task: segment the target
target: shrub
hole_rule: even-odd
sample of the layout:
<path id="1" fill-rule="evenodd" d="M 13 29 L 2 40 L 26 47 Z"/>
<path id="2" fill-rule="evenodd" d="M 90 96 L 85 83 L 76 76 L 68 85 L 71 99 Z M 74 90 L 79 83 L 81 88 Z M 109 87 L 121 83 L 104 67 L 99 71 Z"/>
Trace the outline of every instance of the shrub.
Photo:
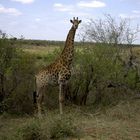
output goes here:
<path id="1" fill-rule="evenodd" d="M 6 78 L 5 83 L 5 97 L 2 103 L 2 107 L 4 111 L 6 111 L 10 113 L 23 114 L 28 113 L 26 114 L 31 114 L 33 111 L 33 106 L 32 95 L 34 88 L 34 58 L 29 56 L 29 55 L 24 54 L 22 51 L 18 51 L 19 54 L 12 58 L 12 63 L 11 63 L 9 68 L 6 70 L 5 75 Z"/>
<path id="2" fill-rule="evenodd" d="M 41 131 L 41 126 L 39 122 L 40 121 L 38 121 L 34 119 L 32 120 L 28 123 L 23 126 L 18 130 L 17 135 L 20 139 L 25 140 L 39 140 L 43 139 L 43 137 Z"/>
<path id="3" fill-rule="evenodd" d="M 131 68 L 128 69 L 128 73 L 125 77 L 126 69 L 125 71 L 126 67 L 122 64 L 124 63 L 119 59 L 125 59 L 123 58 L 127 53 L 128 49 L 126 48 L 112 47 L 108 46 L 105 44 L 98 44 L 94 47 L 90 46 L 85 46 L 85 48 L 77 50 L 75 54 L 75 60 L 73 64 L 73 67 L 72 76 L 69 82 L 69 84 L 67 90 L 68 91 L 67 96 L 66 94 L 67 99 L 73 103 L 83 105 L 88 104 L 101 105 L 105 106 L 106 105 L 113 105 L 117 103 L 121 100 L 123 100 L 135 93 L 136 88 L 133 87 L 135 87 L 136 79 L 136 71 Z M 127 58 L 126 61 L 128 61 Z"/>
<path id="4" fill-rule="evenodd" d="M 11 67 L 12 61 L 12 60 L 14 57 L 16 53 L 16 51 L 11 45 L 7 39 L 0 39 L 0 112 L 2 112 L 2 109 L 1 104 L 3 101 L 6 95 L 7 90 L 9 91 L 9 89 L 7 89 L 6 80 L 7 78 L 7 74 Z"/>
<path id="5" fill-rule="evenodd" d="M 80 105 L 92 104 L 97 105 L 103 105 L 103 106 L 116 104 L 121 100 L 130 95 L 138 90 L 140 86 L 139 77 L 139 73 L 136 69 L 128 68 L 125 66 L 129 62 L 127 58 L 125 58 L 128 52 L 128 48 L 114 47 L 109 46 L 106 44 L 92 44 L 81 44 L 84 46 L 76 48 L 75 56 L 74 60 L 72 64 L 72 75 L 66 88 L 65 89 L 65 98 L 68 102 Z M 31 114 L 34 112 L 33 105 L 32 94 L 35 89 L 34 88 L 35 81 L 34 78 L 34 73 L 40 68 L 50 64 L 52 62 L 60 55 L 61 49 L 55 49 L 53 52 L 45 54 L 45 55 L 38 52 L 38 54 L 34 56 L 30 54 L 25 53 L 13 46 L 12 42 L 7 39 L 2 39 L 0 42 L 0 112 L 4 112 L 20 114 Z M 44 102 L 46 107 L 50 109 L 58 108 L 58 91 L 59 91 L 58 87 L 55 88 L 50 86 L 46 91 L 45 98 Z M 122 60 L 123 58 L 128 62 L 125 64 Z M 27 43 L 21 42 L 28 46 L 28 40 Z M 20 42 L 16 45 L 20 46 Z"/>
<path id="6" fill-rule="evenodd" d="M 77 136 L 77 130 L 73 123 L 72 118 L 68 117 L 59 117 L 61 116 L 54 118 L 51 122 L 49 128 L 50 138 L 56 139 L 61 138 L 76 136 Z"/>

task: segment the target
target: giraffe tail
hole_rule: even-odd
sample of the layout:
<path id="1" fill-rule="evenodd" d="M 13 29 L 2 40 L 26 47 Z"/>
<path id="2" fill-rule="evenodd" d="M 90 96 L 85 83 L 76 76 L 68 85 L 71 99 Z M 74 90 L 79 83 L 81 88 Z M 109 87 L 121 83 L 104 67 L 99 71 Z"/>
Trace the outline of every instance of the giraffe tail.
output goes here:
<path id="1" fill-rule="evenodd" d="M 37 102 L 37 94 L 35 90 L 33 93 L 33 103 L 36 104 Z"/>
<path id="2" fill-rule="evenodd" d="M 33 104 L 36 104 L 37 102 L 37 97 L 36 84 L 36 76 L 34 79 L 34 85 L 33 98 Z"/>

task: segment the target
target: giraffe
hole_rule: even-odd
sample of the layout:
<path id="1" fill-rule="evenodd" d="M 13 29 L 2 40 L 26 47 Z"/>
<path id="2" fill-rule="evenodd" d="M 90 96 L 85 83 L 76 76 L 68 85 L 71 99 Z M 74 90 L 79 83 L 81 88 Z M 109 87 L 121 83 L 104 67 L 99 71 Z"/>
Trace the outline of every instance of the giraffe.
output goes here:
<path id="1" fill-rule="evenodd" d="M 45 89 L 47 89 L 48 85 L 59 85 L 59 106 L 60 114 L 63 114 L 63 104 L 64 100 L 63 93 L 63 87 L 67 82 L 69 79 L 71 75 L 71 70 L 70 65 L 71 65 L 74 53 L 74 41 L 76 30 L 81 22 L 81 20 L 78 20 L 78 16 L 76 19 L 74 16 L 73 20 L 71 20 L 69 21 L 73 24 L 72 25 L 71 29 L 70 29 L 66 39 L 64 48 L 61 54 L 60 55 L 54 62 L 40 70 L 35 76 L 36 82 L 36 96 L 34 93 L 34 100 L 37 104 L 37 107 L 38 115 L 41 116 L 42 105 L 44 96 Z"/>

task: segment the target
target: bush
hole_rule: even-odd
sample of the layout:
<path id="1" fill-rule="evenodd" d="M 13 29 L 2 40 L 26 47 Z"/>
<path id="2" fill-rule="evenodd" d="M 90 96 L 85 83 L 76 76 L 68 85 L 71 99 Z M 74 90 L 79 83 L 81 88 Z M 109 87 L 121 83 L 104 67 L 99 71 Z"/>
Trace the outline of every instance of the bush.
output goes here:
<path id="1" fill-rule="evenodd" d="M 128 68 L 127 65 L 130 64 L 128 59 L 126 57 L 128 52 L 128 48 L 114 47 L 109 46 L 106 44 L 86 44 L 81 44 L 84 46 L 76 48 L 75 56 L 74 60 L 72 64 L 72 75 L 66 88 L 65 89 L 65 98 L 68 102 L 80 105 L 94 105 L 104 105 L 102 106 L 118 104 L 117 103 L 126 97 L 129 97 L 130 93 L 135 93 L 137 89 L 138 91 L 140 86 L 139 77 L 139 72 L 131 67 Z M 44 65 L 48 65 L 56 59 L 59 55 L 61 50 L 59 49 L 54 50 L 52 53 L 47 53 L 47 55 L 41 54 L 40 53 L 34 57 L 34 56 L 26 53 L 14 47 L 12 43 L 7 39 L 2 39 L 0 42 L 0 113 L 5 111 L 9 113 L 20 114 L 33 114 L 34 110 L 32 95 L 33 91 L 35 90 L 34 85 L 35 84 L 34 75 L 35 71 Z M 46 92 L 44 101 L 47 108 L 51 109 L 58 108 L 58 95 L 57 97 L 59 91 L 58 87 L 49 87 Z M 126 64 L 121 60 L 124 59 L 128 62 Z"/>
<path id="2" fill-rule="evenodd" d="M 138 86 L 135 86 L 136 80 L 136 70 L 130 67 L 128 70 L 128 73 L 126 77 L 125 75 L 126 71 L 126 67 L 124 65 L 122 61 L 120 61 L 120 58 L 125 59 L 123 58 L 127 53 L 128 49 L 127 48 L 113 47 L 107 46 L 107 44 L 97 44 L 96 46 L 92 47 L 93 46 L 88 46 L 84 48 L 78 49 L 75 54 L 75 60 L 73 64 L 72 75 L 67 88 L 66 98 L 73 103 L 82 105 L 91 104 L 98 105 L 102 104 L 103 106 L 108 105 L 113 105 L 117 103 L 121 100 L 125 99 L 131 95 L 136 93 L 134 92 L 139 89 L 138 88 Z M 137 87 L 137 88 L 134 88 L 134 86 Z"/>
<path id="3" fill-rule="evenodd" d="M 124 61 L 122 61 L 122 59 L 128 62 L 129 58 L 126 58 L 128 51 L 129 53 L 129 48 L 126 48 L 109 46 L 106 44 L 88 44 L 84 43 L 82 47 L 77 46 L 74 59 L 72 65 L 72 75 L 70 79 L 68 84 L 65 89 L 65 95 L 66 103 L 73 103 L 79 105 L 87 105 L 85 104 L 91 105 L 91 104 L 104 106 L 117 104 L 120 100 L 124 100 L 125 99 L 134 93 L 139 87 L 137 83 L 136 82 L 137 71 L 134 69 L 130 67 L 127 71 L 127 76 L 125 76 L 126 74 L 126 66 L 124 65 Z M 58 87 L 54 88 L 55 87 L 48 87 L 45 97 L 45 107 L 46 105 L 48 110 L 48 108 L 52 109 L 57 108 L 58 104 L 58 96 L 55 96 L 57 95 L 59 90 Z M 53 53 L 49 54 L 48 53 L 46 58 L 41 60 L 43 62 L 47 65 L 54 61 L 60 52 L 60 50 L 55 50 Z"/>
<path id="4" fill-rule="evenodd" d="M 16 53 L 16 51 L 11 45 L 7 39 L 0 39 L 0 102 L 1 104 L 4 99 L 6 94 L 6 83 L 5 81 L 7 78 L 6 74 L 11 67 L 12 61 L 12 60 L 14 57 Z M 1 109 L 1 106 L 0 108 Z M 1 113 L 1 110 L 0 111 Z"/>
<path id="5" fill-rule="evenodd" d="M 35 69 L 34 57 L 24 53 L 23 51 L 16 48 L 14 46 L 8 39 L 0 39 L 0 86 L 0 112 L 2 112 L 6 111 L 10 113 L 22 114 L 25 113 L 31 114 L 33 111 L 33 106 L 32 95 L 34 88 L 34 73 Z"/>
<path id="6" fill-rule="evenodd" d="M 41 132 L 41 126 L 39 122 L 40 121 L 38 121 L 34 119 L 32 120 L 28 123 L 23 126 L 18 130 L 17 135 L 19 138 L 19 139 L 26 140 L 42 140 L 43 138 L 43 136 Z"/>
<path id="7" fill-rule="evenodd" d="M 73 118 L 67 117 L 57 116 L 56 118 L 52 119 L 51 123 L 49 124 L 49 128 L 50 138 L 55 139 L 68 137 L 72 137 L 77 136 L 77 131 L 76 126 L 74 126 L 72 119 Z"/>

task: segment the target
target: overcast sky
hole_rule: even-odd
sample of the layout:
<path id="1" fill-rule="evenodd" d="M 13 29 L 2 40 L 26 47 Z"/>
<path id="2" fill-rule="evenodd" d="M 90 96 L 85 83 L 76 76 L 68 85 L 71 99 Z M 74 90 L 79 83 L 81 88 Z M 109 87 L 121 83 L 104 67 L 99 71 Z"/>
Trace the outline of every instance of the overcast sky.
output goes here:
<path id="1" fill-rule="evenodd" d="M 7 33 L 12 35 L 16 37 L 18 37 L 21 35 L 28 39 L 34 39 L 57 40 L 65 40 L 67 33 L 71 26 L 69 19 L 73 17 L 73 16 L 80 17 L 78 18 L 83 20 L 82 24 L 91 18 L 95 19 L 100 18 L 106 13 L 116 17 L 117 18 L 121 17 L 122 18 L 130 18 L 132 22 L 132 25 L 135 26 L 136 24 L 140 24 L 140 0 L 0 0 L 0 29 L 1 29 Z M 140 41 L 136 41 L 139 42 L 140 44 Z"/>

